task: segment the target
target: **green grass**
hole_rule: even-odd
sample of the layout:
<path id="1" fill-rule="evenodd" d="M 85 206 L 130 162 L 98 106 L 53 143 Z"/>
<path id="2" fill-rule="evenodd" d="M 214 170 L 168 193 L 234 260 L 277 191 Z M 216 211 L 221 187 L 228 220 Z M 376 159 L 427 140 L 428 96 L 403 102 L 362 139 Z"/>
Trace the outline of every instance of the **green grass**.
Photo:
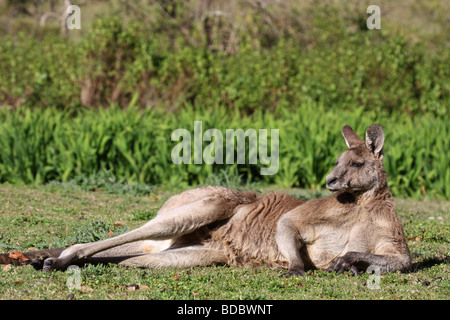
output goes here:
<path id="1" fill-rule="evenodd" d="M 172 268 L 157 270 L 118 267 L 114 265 L 87 266 L 81 269 L 81 289 L 71 289 L 66 286 L 71 273 L 59 271 L 48 273 L 35 271 L 31 266 L 0 268 L 0 299 L 66 299 L 70 297 L 77 299 L 221 299 L 229 300 L 252 299 L 434 299 L 446 300 L 450 297 L 449 233 L 450 203 L 443 201 L 418 201 L 397 199 L 399 214 L 403 222 L 414 263 L 412 272 L 406 274 L 394 273 L 381 276 L 380 289 L 375 290 L 368 288 L 369 274 L 363 274 L 358 276 L 329 274 L 321 271 L 309 272 L 303 277 L 280 278 L 280 271 L 263 268 L 256 269 L 220 266 L 182 269 Z M 0 253 L 34 247 L 41 249 L 106 238 L 111 231 L 116 235 L 139 226 L 154 216 L 157 210 L 170 195 L 179 191 L 156 189 L 150 193 L 133 195 L 125 194 L 118 189 L 113 192 L 106 192 L 99 189 L 87 191 L 73 185 L 53 184 L 39 187 L 23 187 L 7 185 L 0 186 Z M 284 192 L 303 198 L 323 196 L 326 192 L 285 188 Z M 264 192 L 271 190 L 265 187 Z"/>

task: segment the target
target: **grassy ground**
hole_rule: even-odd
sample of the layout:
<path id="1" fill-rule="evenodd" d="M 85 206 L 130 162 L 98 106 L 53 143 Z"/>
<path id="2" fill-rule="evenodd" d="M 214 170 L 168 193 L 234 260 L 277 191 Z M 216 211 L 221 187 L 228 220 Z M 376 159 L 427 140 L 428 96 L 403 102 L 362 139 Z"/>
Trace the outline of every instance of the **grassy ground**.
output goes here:
<path id="1" fill-rule="evenodd" d="M 405 274 L 396 273 L 381 276 L 379 289 L 370 289 L 371 279 L 369 273 L 357 276 L 329 274 L 320 271 L 310 272 L 305 277 L 279 278 L 280 271 L 219 266 L 202 268 L 151 270 L 118 267 L 111 265 L 88 266 L 80 270 L 80 289 L 69 289 L 67 285 L 76 274 L 67 272 L 37 272 L 30 266 L 19 267 L 0 266 L 0 299 L 199 299 L 435 299 L 446 300 L 450 298 L 450 256 L 449 233 L 450 203 L 441 201 L 414 201 L 397 199 L 399 213 L 404 225 L 414 263 L 412 272 Z M 139 226 L 152 217 L 161 205 L 176 190 L 166 191 L 159 190 L 141 195 L 118 194 L 117 189 L 113 194 L 98 190 L 85 191 L 73 186 L 57 184 L 37 187 L 19 187 L 6 185 L 0 186 L 0 252 L 64 246 L 76 242 L 92 241 L 121 233 Z M 310 198 L 320 196 L 326 193 L 290 189 L 284 191 L 300 197 Z"/>

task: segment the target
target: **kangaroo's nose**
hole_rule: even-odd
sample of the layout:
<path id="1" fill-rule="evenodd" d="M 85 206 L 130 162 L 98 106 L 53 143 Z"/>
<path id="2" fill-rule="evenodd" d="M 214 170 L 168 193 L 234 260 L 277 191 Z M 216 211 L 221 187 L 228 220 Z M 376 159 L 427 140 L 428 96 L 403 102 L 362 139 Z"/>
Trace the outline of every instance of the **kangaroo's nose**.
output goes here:
<path id="1" fill-rule="evenodd" d="M 326 178 L 326 182 L 327 186 L 331 186 L 336 183 L 337 179 L 337 178 L 333 176 L 329 176 Z"/>

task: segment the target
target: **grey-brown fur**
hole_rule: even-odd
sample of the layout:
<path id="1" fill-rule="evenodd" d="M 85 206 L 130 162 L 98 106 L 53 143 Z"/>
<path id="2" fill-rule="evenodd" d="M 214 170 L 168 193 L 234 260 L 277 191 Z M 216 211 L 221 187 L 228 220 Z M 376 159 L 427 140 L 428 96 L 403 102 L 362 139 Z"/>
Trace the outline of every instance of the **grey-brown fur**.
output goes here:
<path id="1" fill-rule="evenodd" d="M 207 187 L 192 189 L 171 197 L 161 208 L 156 217 L 143 226 L 123 235 L 93 243 L 76 245 L 65 250 L 60 256 L 46 259 L 44 263 L 44 270 L 64 269 L 71 264 L 90 262 L 112 262 L 127 266 L 158 268 L 170 266 L 181 267 L 221 264 L 251 266 L 263 265 L 288 270 L 288 274 L 301 275 L 308 269 L 333 270 L 340 273 L 349 270 L 355 271 L 365 270 L 369 265 L 378 266 L 383 273 L 397 270 L 406 271 L 412 265 L 402 226 L 396 212 L 396 207 L 388 191 L 386 174 L 382 163 L 383 155 L 384 134 L 379 124 L 367 128 L 366 141 L 362 141 L 348 125 L 343 128 L 343 134 L 349 149 L 342 153 L 336 161 L 336 166 L 326 179 L 327 187 L 335 193 L 329 197 L 305 201 L 284 194 L 272 193 L 263 195 L 253 192 L 243 192 L 221 187 Z"/>

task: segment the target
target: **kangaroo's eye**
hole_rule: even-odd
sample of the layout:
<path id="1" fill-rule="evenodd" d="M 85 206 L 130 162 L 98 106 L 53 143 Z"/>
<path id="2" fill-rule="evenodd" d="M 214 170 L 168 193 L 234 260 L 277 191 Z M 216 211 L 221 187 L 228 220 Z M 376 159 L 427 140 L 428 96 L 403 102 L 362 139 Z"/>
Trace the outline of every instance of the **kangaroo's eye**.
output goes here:
<path id="1" fill-rule="evenodd" d="M 365 164 L 364 163 L 352 162 L 352 166 L 355 167 L 361 167 Z"/>

